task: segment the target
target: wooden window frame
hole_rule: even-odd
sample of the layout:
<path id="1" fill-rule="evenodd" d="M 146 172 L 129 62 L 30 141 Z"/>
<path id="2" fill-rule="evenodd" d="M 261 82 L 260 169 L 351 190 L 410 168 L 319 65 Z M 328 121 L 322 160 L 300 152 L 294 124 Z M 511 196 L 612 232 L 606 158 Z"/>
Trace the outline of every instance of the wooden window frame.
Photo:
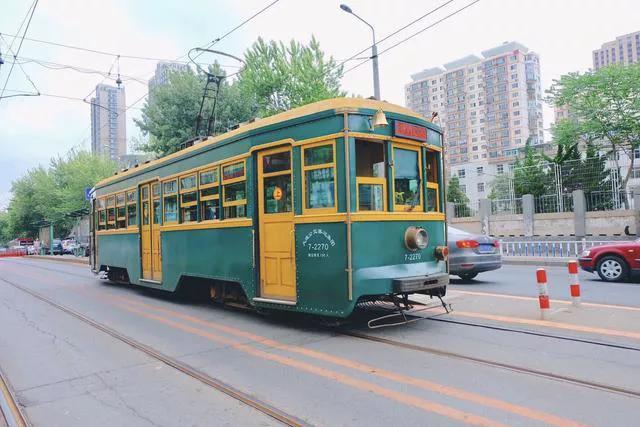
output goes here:
<path id="1" fill-rule="evenodd" d="M 222 206 L 221 206 L 223 213 L 225 207 L 229 207 L 247 205 L 247 186 L 246 180 L 247 174 L 246 165 L 246 161 L 247 160 L 243 159 L 221 164 L 220 169 L 220 177 L 222 189 Z M 226 186 L 232 184 L 238 183 L 241 182 L 245 182 L 245 198 L 241 200 L 236 200 L 228 202 L 225 202 Z M 243 165 L 243 176 L 224 180 L 224 167 L 236 164 L 241 162 Z M 245 210 L 245 216 L 241 217 L 234 217 L 237 218 L 246 218 L 246 207 Z"/>
<path id="2" fill-rule="evenodd" d="M 385 167 L 385 176 L 383 177 L 358 177 L 356 172 L 356 185 L 355 189 L 356 197 L 356 202 L 355 209 L 352 208 L 352 211 L 356 211 L 363 214 L 377 214 L 389 212 L 388 195 L 388 185 L 387 168 Z M 359 211 L 359 184 L 366 184 L 383 185 L 383 211 Z M 356 138 L 358 140 L 370 143 L 374 143 L 382 145 L 383 149 L 383 156 L 385 159 L 385 166 L 387 161 L 387 140 L 375 140 L 364 138 Z M 355 147 L 354 147 L 353 159 L 356 161 Z"/>
<path id="3" fill-rule="evenodd" d="M 198 172 L 198 211 L 199 221 L 207 223 L 219 221 L 222 219 L 220 218 L 205 221 L 202 209 L 203 207 L 203 202 L 214 200 L 218 199 L 219 218 L 222 211 L 224 210 L 220 203 L 221 168 L 218 166 L 214 166 L 212 167 L 208 167 L 199 171 Z M 204 184 L 200 184 L 201 174 L 208 172 L 215 172 L 215 182 Z M 202 195 L 201 191 L 216 187 L 218 187 L 218 193 L 213 195 L 205 196 Z"/>
<path id="4" fill-rule="evenodd" d="M 196 213 L 196 219 L 189 221 L 183 221 L 183 208 L 189 208 L 195 206 L 198 208 L 198 183 L 199 173 L 188 173 L 190 174 L 183 175 L 178 178 L 178 191 L 179 195 L 178 218 L 179 223 L 192 223 L 198 221 L 198 213 Z M 182 180 L 186 178 L 194 178 L 195 186 L 184 189 L 182 187 Z M 195 201 L 184 203 L 183 200 L 183 196 L 189 193 L 194 193 L 196 197 Z"/>
<path id="5" fill-rule="evenodd" d="M 425 190 L 425 184 L 423 176 L 422 164 L 423 160 L 421 147 L 397 142 L 392 142 L 391 152 L 392 160 L 392 164 L 393 164 L 390 184 L 393 191 L 393 212 L 424 212 L 424 199 L 423 194 Z M 396 168 L 395 159 L 395 149 L 397 148 L 416 152 L 418 156 L 419 187 L 418 191 L 420 199 L 419 204 L 410 209 L 408 209 L 411 205 L 400 204 L 396 203 L 395 178 L 395 172 Z"/>
<path id="6" fill-rule="evenodd" d="M 387 177 L 356 177 L 356 211 L 366 214 L 371 213 L 380 213 L 388 211 L 387 206 L 388 206 L 387 199 Z M 359 187 L 360 184 L 378 185 L 382 185 L 383 189 L 383 210 L 360 210 L 359 197 L 360 192 Z"/>
<path id="7" fill-rule="evenodd" d="M 106 198 L 104 197 L 100 197 L 102 198 L 98 198 L 97 207 L 98 207 L 97 211 L 98 219 L 98 228 L 97 226 L 98 231 L 102 231 L 107 229 L 106 226 L 106 220 L 107 216 L 106 211 Z M 104 216 L 100 214 L 104 212 Z"/>
<path id="8" fill-rule="evenodd" d="M 436 167 L 435 176 L 436 181 L 428 181 L 425 175 L 425 196 L 428 192 L 426 190 L 431 189 L 435 190 L 436 196 L 436 211 L 428 211 L 427 206 L 426 199 L 424 205 L 425 212 L 430 213 L 441 213 L 440 196 L 440 185 L 439 181 L 440 177 L 440 168 L 439 164 L 441 153 L 437 151 L 428 149 L 427 147 L 426 152 L 427 156 L 430 154 L 436 156 L 435 167 Z M 425 158 L 425 170 L 427 164 Z"/>
<path id="9" fill-rule="evenodd" d="M 111 195 L 107 197 L 106 198 L 106 230 L 111 230 L 116 229 L 116 212 L 115 195 Z M 113 222 L 109 220 L 109 209 L 113 209 L 114 214 L 113 219 L 114 217 Z"/>
<path id="10" fill-rule="evenodd" d="M 136 189 L 126 191 L 126 209 L 125 213 L 126 217 L 126 226 L 130 229 L 134 229 L 138 227 L 139 219 L 139 213 L 137 209 L 137 193 Z M 135 206 L 136 212 L 136 224 L 129 224 L 129 206 Z M 132 195 L 132 201 L 130 201 L 130 195 Z"/>
<path id="11" fill-rule="evenodd" d="M 116 211 L 116 229 L 122 229 L 127 228 L 127 219 L 126 196 L 126 192 L 120 192 L 115 195 Z M 119 214 L 120 208 L 124 208 L 124 215 L 122 218 Z M 119 227 L 118 225 L 120 221 L 124 221 L 124 227 Z M 118 200 L 121 198 L 122 196 L 122 200 Z"/>
<path id="12" fill-rule="evenodd" d="M 161 217 L 162 221 L 162 225 L 178 224 L 179 222 L 180 207 L 179 198 L 179 180 L 177 177 L 161 181 L 160 196 L 162 209 L 162 213 Z M 171 221 L 167 221 L 166 216 L 166 204 L 165 202 L 168 197 L 176 197 L 176 219 Z M 169 183 L 172 182 L 176 182 L 175 188 L 176 189 L 168 193 L 165 193 L 165 184 Z M 154 197 L 155 200 L 157 197 Z"/>
<path id="13" fill-rule="evenodd" d="M 338 201 L 337 174 L 336 143 L 335 139 L 331 139 L 310 144 L 303 145 L 301 148 L 301 163 L 302 197 L 302 214 L 333 214 L 338 212 Z M 333 168 L 334 206 L 330 207 L 311 208 L 307 207 L 308 201 L 306 195 L 306 172 L 325 168 Z M 307 166 L 305 164 L 305 150 L 327 145 L 331 145 L 333 153 L 333 161 L 330 163 L 326 163 Z"/>

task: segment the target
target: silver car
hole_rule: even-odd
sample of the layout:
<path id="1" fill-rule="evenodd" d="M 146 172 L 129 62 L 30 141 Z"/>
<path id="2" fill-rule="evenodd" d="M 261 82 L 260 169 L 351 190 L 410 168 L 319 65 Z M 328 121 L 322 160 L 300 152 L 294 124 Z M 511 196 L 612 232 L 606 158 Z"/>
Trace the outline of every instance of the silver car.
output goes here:
<path id="1" fill-rule="evenodd" d="M 470 280 L 475 278 L 479 273 L 498 269 L 502 266 L 498 240 L 483 235 L 473 234 L 448 226 L 449 271 L 451 275 L 456 275 L 465 280 Z"/>

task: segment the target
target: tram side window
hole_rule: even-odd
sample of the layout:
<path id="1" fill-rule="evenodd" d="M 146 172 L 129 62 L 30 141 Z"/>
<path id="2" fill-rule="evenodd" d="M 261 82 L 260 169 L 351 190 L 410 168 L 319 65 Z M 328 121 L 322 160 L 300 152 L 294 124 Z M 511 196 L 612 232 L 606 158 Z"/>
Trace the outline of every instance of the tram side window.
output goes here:
<path id="1" fill-rule="evenodd" d="M 97 220 L 98 224 L 97 226 L 97 230 L 106 230 L 106 202 L 104 198 L 100 198 L 97 202 L 97 207 L 98 211 Z"/>
<path id="2" fill-rule="evenodd" d="M 126 208 L 125 204 L 126 202 L 125 193 L 120 193 L 116 195 L 116 228 L 121 229 L 126 228 Z"/>
<path id="3" fill-rule="evenodd" d="M 163 183 L 163 204 L 164 220 L 164 224 L 172 223 L 176 223 L 178 219 L 178 209 L 177 180 L 171 180 Z"/>
<path id="4" fill-rule="evenodd" d="M 127 198 L 127 227 L 135 227 L 137 224 L 137 208 L 136 191 L 135 190 L 131 191 L 128 191 L 126 196 Z"/>
<path id="5" fill-rule="evenodd" d="M 192 222 L 197 221 L 197 179 L 195 174 L 180 178 L 180 222 Z"/>
<path id="6" fill-rule="evenodd" d="M 245 162 L 241 162 L 230 164 L 222 167 L 223 201 L 223 208 L 224 218 L 237 218 L 246 216 L 246 185 Z"/>
<path id="7" fill-rule="evenodd" d="M 394 168 L 394 200 L 395 210 L 404 211 L 422 211 L 421 200 L 422 199 L 421 190 L 420 157 L 420 149 L 416 148 L 402 148 L 394 146 L 393 150 Z"/>
<path id="8" fill-rule="evenodd" d="M 427 151 L 425 160 L 426 166 L 426 176 L 427 194 L 426 207 L 428 212 L 437 212 L 440 210 L 439 205 L 439 195 L 438 172 L 438 159 L 439 155 L 437 152 Z"/>
<path id="9" fill-rule="evenodd" d="M 356 167 L 357 205 L 359 211 L 386 211 L 386 186 L 385 169 L 386 165 L 385 158 L 385 148 L 383 143 L 360 140 L 356 140 L 355 144 L 356 148 Z"/>
<path id="10" fill-rule="evenodd" d="M 107 198 L 107 218 L 106 229 L 108 230 L 117 228 L 116 227 L 116 220 L 115 197 L 111 196 Z"/>
<path id="11" fill-rule="evenodd" d="M 200 217 L 201 221 L 215 220 L 220 219 L 219 208 L 219 186 L 218 167 L 200 172 L 199 182 L 200 200 Z"/>
<path id="12" fill-rule="evenodd" d="M 162 205 L 160 195 L 160 184 L 155 182 L 152 186 L 152 192 L 151 190 L 152 196 L 152 224 L 162 224 Z"/>
<path id="13" fill-rule="evenodd" d="M 335 172 L 334 149 L 334 143 L 312 146 L 303 148 L 303 167 L 305 199 L 304 209 L 326 209 L 330 211 L 335 212 L 336 203 L 335 198 Z"/>

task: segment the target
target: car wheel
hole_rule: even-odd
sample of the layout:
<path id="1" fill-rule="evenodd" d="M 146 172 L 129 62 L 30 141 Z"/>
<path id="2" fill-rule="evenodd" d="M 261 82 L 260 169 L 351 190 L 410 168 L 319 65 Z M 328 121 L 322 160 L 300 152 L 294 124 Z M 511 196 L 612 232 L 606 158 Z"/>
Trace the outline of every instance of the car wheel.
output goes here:
<path id="1" fill-rule="evenodd" d="M 459 273 L 458 275 L 461 279 L 466 280 L 472 280 L 479 274 L 474 272 L 475 273 Z"/>
<path id="2" fill-rule="evenodd" d="M 628 275 L 628 267 L 626 263 L 622 258 L 612 255 L 604 257 L 598 261 L 596 269 L 599 276 L 603 281 L 612 282 L 625 280 Z"/>

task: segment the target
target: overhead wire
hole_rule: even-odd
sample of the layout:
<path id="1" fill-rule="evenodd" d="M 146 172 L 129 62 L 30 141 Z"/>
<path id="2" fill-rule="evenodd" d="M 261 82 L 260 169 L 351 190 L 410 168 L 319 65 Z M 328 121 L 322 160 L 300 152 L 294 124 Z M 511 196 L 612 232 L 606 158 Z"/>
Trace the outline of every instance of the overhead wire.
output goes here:
<path id="1" fill-rule="evenodd" d="M 279 2 L 281 0 L 273 0 L 268 4 L 264 7 L 225 33 L 221 36 L 215 39 L 203 47 L 204 49 L 208 49 L 251 21 L 264 12 Z M 132 103 L 126 106 L 123 112 L 127 111 L 147 97 L 148 92 L 137 99 Z M 188 56 L 188 52 L 177 58 L 176 58 L 175 62 L 176 62 Z M 107 122 L 100 127 L 100 131 L 107 124 Z M 85 142 L 87 138 L 85 137 L 81 143 Z M 194 60 L 199 57 L 195 55 Z"/>
<path id="2" fill-rule="evenodd" d="M 14 54 L 14 63 L 12 63 L 10 68 L 2 90 L 0 93 L 0 101 L 1 101 L 15 65 L 15 56 L 17 56 L 21 50 L 24 39 L 27 33 L 39 0 L 34 0 L 31 6 L 21 24 L 18 31 L 19 34 L 25 22 L 26 17 L 28 16 L 28 20 L 26 23 L 25 29 L 17 49 Z M 10 46 L 10 50 L 12 50 L 14 39 Z"/>
<path id="3" fill-rule="evenodd" d="M 409 27 L 415 24 L 455 1 L 456 0 L 447 0 L 436 7 L 427 11 L 427 12 L 377 41 L 376 45 L 380 44 Z M 367 61 L 373 59 L 370 57 L 362 58 L 358 58 L 358 56 L 364 53 L 373 47 L 373 45 L 370 45 L 357 52 L 348 58 L 341 61 L 337 61 L 336 65 L 332 67 L 325 72 L 327 74 L 335 69 L 340 67 L 346 63 L 353 60 L 364 59 Z"/>
<path id="4" fill-rule="evenodd" d="M 434 27 L 447 20 L 460 13 L 479 2 L 481 0 L 475 0 L 451 13 L 420 30 L 401 40 L 379 52 L 378 55 L 379 56 L 385 53 L 410 40 L 420 34 Z M 367 58 L 361 62 L 351 67 L 342 73 L 343 75 L 358 68 L 366 63 L 373 58 Z"/>
<path id="5" fill-rule="evenodd" d="M 29 75 L 24 68 L 21 63 L 18 63 L 19 66 L 21 70 L 36 92 L 36 94 L 31 94 L 36 97 L 39 92 L 39 91 L 37 87 Z M 14 63 L 16 60 L 16 56 L 13 50 L 11 45 L 4 39 L 0 33 L 0 41 L 4 42 L 5 44 L 8 48 L 8 52 L 12 54 L 14 57 Z M 26 96 L 28 95 L 24 95 L 22 96 Z"/>

